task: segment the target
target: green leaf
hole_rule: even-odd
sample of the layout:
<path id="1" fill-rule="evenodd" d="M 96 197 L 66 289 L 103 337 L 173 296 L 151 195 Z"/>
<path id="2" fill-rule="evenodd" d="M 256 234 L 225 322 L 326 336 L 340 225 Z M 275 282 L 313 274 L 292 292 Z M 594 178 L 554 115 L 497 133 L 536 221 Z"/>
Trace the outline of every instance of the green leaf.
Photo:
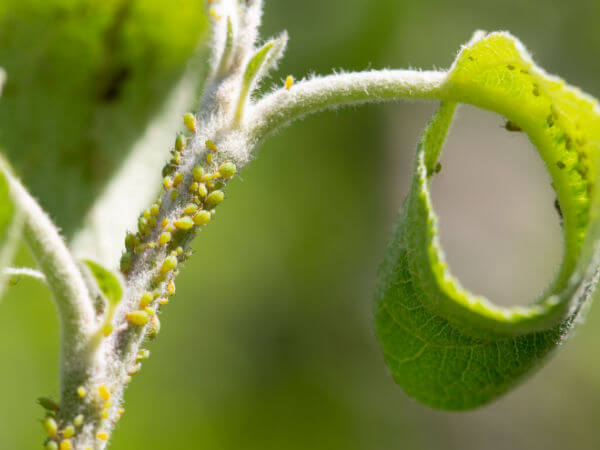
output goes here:
<path id="1" fill-rule="evenodd" d="M 131 1 L 127 0 L 96 1 L 92 0 L 2 0 L 0 4 L 0 63 L 9 74 L 0 106 L 0 144 L 25 185 L 52 216 L 68 238 L 80 227 L 83 214 L 119 167 L 132 147 L 144 134 L 150 120 L 160 114 L 200 43 L 204 41 L 208 27 L 204 3 L 197 0 L 182 0 L 173 4 L 158 0 Z M 191 108 L 195 96 L 194 90 L 189 90 L 187 108 Z"/>
<path id="2" fill-rule="evenodd" d="M 287 34 L 283 33 L 279 38 L 270 41 L 265 44 L 259 49 L 255 53 L 247 64 L 242 80 L 242 84 L 236 114 L 237 121 L 243 116 L 245 106 L 249 97 L 262 77 L 275 65 L 282 54 L 287 43 Z"/>
<path id="3" fill-rule="evenodd" d="M 600 151 L 600 114 L 596 100 L 537 68 L 518 40 L 505 32 L 479 37 L 463 48 L 445 81 L 442 96 L 446 101 L 426 129 L 418 147 L 412 186 L 399 218 L 396 231 L 381 268 L 376 300 L 376 327 L 386 360 L 396 381 L 408 394 L 433 407 L 444 409 L 466 409 L 479 406 L 501 395 L 534 369 L 566 336 L 585 301 L 589 298 L 596 284 L 600 223 L 598 219 L 597 168 Z M 432 207 L 429 183 L 454 110 L 454 102 L 468 103 L 502 114 L 528 134 L 550 173 L 564 217 L 564 260 L 554 280 L 540 297 L 526 307 L 501 308 L 485 298 L 468 293 L 450 273 L 440 246 L 437 217 Z"/>
<path id="4" fill-rule="evenodd" d="M 117 275 L 94 262 L 89 260 L 82 261 L 87 265 L 97 282 L 98 286 L 103 294 L 110 304 L 112 306 L 118 305 L 123 295 L 123 291 L 121 283 Z"/>

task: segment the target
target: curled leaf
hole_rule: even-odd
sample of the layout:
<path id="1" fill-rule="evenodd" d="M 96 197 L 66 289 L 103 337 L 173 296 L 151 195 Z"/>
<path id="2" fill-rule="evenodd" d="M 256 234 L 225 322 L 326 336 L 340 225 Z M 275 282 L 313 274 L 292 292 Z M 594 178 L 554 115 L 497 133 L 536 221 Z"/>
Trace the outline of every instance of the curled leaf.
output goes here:
<path id="1" fill-rule="evenodd" d="M 479 406 L 501 395 L 534 369 L 565 337 L 597 282 L 600 222 L 598 218 L 597 169 L 600 150 L 600 113 L 596 101 L 558 78 L 549 75 L 535 65 L 520 42 L 507 33 L 481 35 L 463 48 L 445 80 L 441 97 L 446 101 L 426 129 L 418 147 L 412 186 L 398 221 L 397 228 L 381 269 L 377 294 L 376 321 L 377 331 L 386 359 L 396 381 L 408 394 L 433 407 L 445 409 L 466 409 Z M 564 217 L 565 252 L 563 262 L 554 280 L 540 297 L 525 307 L 500 307 L 487 299 L 470 293 L 449 272 L 439 240 L 437 217 L 432 207 L 429 185 L 457 101 L 467 103 L 502 114 L 526 133 L 536 147 L 551 176 Z"/>

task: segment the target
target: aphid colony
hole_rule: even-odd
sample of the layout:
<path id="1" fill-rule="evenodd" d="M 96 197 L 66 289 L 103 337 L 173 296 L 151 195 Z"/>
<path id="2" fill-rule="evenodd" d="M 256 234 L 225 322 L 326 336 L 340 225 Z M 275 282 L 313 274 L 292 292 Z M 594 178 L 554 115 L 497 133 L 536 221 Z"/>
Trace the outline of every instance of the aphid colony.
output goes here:
<path id="1" fill-rule="evenodd" d="M 130 327 L 143 327 L 147 337 L 153 339 L 160 331 L 160 321 L 157 315 L 159 308 L 168 303 L 168 298 L 176 293 L 174 279 L 178 272 L 178 267 L 189 255 L 189 251 L 184 251 L 197 229 L 208 224 L 211 220 L 216 206 L 222 202 L 225 196 L 223 190 L 226 182 L 235 176 L 237 169 L 233 162 L 226 161 L 217 166 L 212 161 L 218 150 L 217 144 L 209 140 L 205 141 L 206 150 L 205 163 L 194 165 L 190 178 L 186 184 L 184 174 L 180 170 L 182 156 L 186 150 L 188 137 L 180 133 L 175 140 L 175 147 L 170 160 L 163 170 L 163 185 L 166 195 L 140 214 L 137 233 L 128 233 L 125 239 L 126 250 L 121 259 L 120 268 L 127 277 L 136 259 L 146 254 L 156 273 L 149 287 L 149 291 L 142 294 L 133 310 L 125 314 Z M 45 448 L 59 450 L 70 450 L 72 446 L 71 439 L 83 422 L 83 416 L 77 416 L 76 420 L 62 427 L 57 423 L 52 403 L 44 402 L 51 409 L 43 424 L 49 439 Z M 94 399 L 90 398 L 87 389 L 82 386 L 76 390 L 79 398 L 91 400 L 102 405 L 100 414 L 101 420 L 109 420 L 109 411 L 112 406 L 110 390 L 106 385 L 99 385 Z M 141 361 L 149 358 L 150 350 L 142 349 L 138 353 L 133 364 L 127 372 L 127 382 L 141 370 Z M 165 198 L 175 202 L 182 197 L 185 188 L 185 199 L 174 205 L 180 213 L 173 220 L 165 217 L 169 212 L 161 209 Z M 197 129 L 195 116 L 189 112 L 183 119 L 184 125 L 193 134 Z M 112 317 L 110 313 L 103 329 L 104 336 L 108 337 L 113 332 Z M 108 433 L 101 431 L 95 437 L 100 440 L 108 440 Z M 152 254 L 145 253 L 152 249 L 156 251 Z M 119 409 L 117 417 L 124 412 Z"/>
<path id="2" fill-rule="evenodd" d="M 59 411 L 59 406 L 53 400 L 46 398 L 38 398 L 39 404 L 47 410 L 47 414 L 45 418 L 42 422 L 43 427 L 48 437 L 45 446 L 46 450 L 69 450 L 73 449 L 72 439 L 84 423 L 85 416 L 82 414 L 77 415 L 72 421 L 63 425 L 57 420 L 56 415 Z M 112 406 L 110 389 L 105 385 L 100 385 L 97 389 L 96 396 L 94 400 L 100 403 L 102 411 L 101 414 L 102 419 L 107 419 L 109 415 L 109 410 Z M 77 390 L 77 395 L 84 400 L 88 395 L 87 391 L 82 385 Z M 97 433 L 96 438 L 100 440 L 108 440 L 108 433 L 101 431 Z M 146 359 L 149 355 L 149 350 L 142 350 L 138 356 L 139 359 Z M 118 409 L 119 416 L 124 413 L 124 409 Z M 84 450 L 92 450 L 90 446 Z"/>
<path id="3" fill-rule="evenodd" d="M 121 271 L 126 275 L 130 270 L 135 257 L 142 254 L 148 249 L 167 249 L 166 253 L 161 252 L 156 255 L 163 260 L 154 262 L 158 272 L 150 287 L 152 291 L 144 293 L 139 300 L 138 308 L 126 314 L 127 319 L 132 326 L 144 326 L 150 322 L 148 333 L 152 336 L 157 334 L 160 327 L 160 323 L 151 304 L 156 300 L 159 307 L 167 303 L 169 297 L 175 293 L 174 278 L 177 274 L 178 265 L 189 256 L 189 252 L 184 250 L 197 228 L 209 224 L 214 213 L 214 208 L 224 200 L 223 188 L 226 182 L 235 176 L 237 169 L 233 162 L 226 161 L 212 170 L 208 170 L 200 164 L 194 165 L 187 190 L 188 202 L 184 202 L 180 207 L 181 215 L 174 219 L 163 218 L 159 221 L 162 204 L 161 199 L 143 212 L 138 220 L 138 232 L 128 234 L 125 240 L 126 251 L 121 258 Z M 185 175 L 179 170 L 182 154 L 186 151 L 187 137 L 180 133 L 175 140 L 175 147 L 171 159 L 163 171 L 163 188 L 173 203 L 179 198 L 181 189 L 185 189 L 184 184 Z M 205 158 L 206 167 L 210 166 L 219 147 L 208 139 L 205 144 L 207 150 Z M 183 118 L 184 125 L 192 133 L 196 132 L 197 127 L 195 115 L 188 113 Z"/>

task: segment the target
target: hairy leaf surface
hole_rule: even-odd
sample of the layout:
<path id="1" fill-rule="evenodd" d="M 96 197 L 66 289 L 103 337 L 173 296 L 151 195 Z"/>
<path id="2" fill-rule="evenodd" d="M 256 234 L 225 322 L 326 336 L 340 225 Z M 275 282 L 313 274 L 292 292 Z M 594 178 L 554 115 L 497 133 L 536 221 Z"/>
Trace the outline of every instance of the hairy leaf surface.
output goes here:
<path id="1" fill-rule="evenodd" d="M 444 409 L 468 409 L 484 404 L 502 394 L 536 367 L 564 338 L 596 284 L 598 233 L 597 163 L 600 150 L 600 115 L 597 102 L 558 78 L 550 76 L 536 66 L 520 43 L 508 33 L 494 33 L 486 36 L 480 35 L 462 50 L 446 78 L 442 96 L 446 101 L 426 129 L 418 146 L 412 186 L 399 218 L 396 231 L 380 271 L 376 311 L 376 326 L 386 359 L 395 379 L 408 394 L 431 406 Z M 526 307 L 501 308 L 488 299 L 468 293 L 450 273 L 439 242 L 437 218 L 432 207 L 429 183 L 454 111 L 455 102 L 469 103 L 504 115 L 526 133 L 537 149 L 549 172 L 564 216 L 564 259 L 557 274 L 542 296 Z"/>

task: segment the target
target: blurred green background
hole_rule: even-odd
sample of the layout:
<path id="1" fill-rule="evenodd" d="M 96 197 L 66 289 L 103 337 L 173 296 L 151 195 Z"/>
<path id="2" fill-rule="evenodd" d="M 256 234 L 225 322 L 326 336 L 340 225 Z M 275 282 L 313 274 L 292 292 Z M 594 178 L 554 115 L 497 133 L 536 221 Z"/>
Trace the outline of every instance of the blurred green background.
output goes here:
<path id="1" fill-rule="evenodd" d="M 285 130 L 262 147 L 256 158 L 233 183 L 215 222 L 193 243 L 196 253 L 179 278 L 177 295 L 163 314 L 161 337 L 150 346 L 152 356 L 126 393 L 126 412 L 114 435 L 113 449 L 322 449 L 366 450 L 395 449 L 599 449 L 600 435 L 596 419 L 600 414 L 600 360 L 594 351 L 600 336 L 600 306 L 592 307 L 584 325 L 542 370 L 515 390 L 489 406 L 465 414 L 432 411 L 405 396 L 387 373 L 374 335 L 371 313 L 376 274 L 396 213 L 407 190 L 415 142 L 436 104 L 369 106 L 322 114 Z M 0 104 L 0 143 L 29 187 L 69 236 L 150 118 L 157 113 L 206 27 L 201 0 L 144 1 L 0 0 L 0 65 L 8 69 L 9 81 Z M 278 83 L 287 74 L 327 73 L 334 69 L 447 67 L 475 29 L 508 30 L 523 40 L 541 66 L 598 97 L 600 65 L 599 2 L 589 1 L 371 0 L 305 0 L 301 2 L 267 0 L 263 37 L 287 28 L 291 36 L 288 52 L 273 80 Z M 502 118 L 467 107 L 462 109 L 443 158 L 443 171 L 434 184 L 434 200 L 441 219 L 442 240 L 453 270 L 469 289 L 505 304 L 524 304 L 542 290 L 561 259 L 560 227 L 547 174 L 524 136 L 504 131 Z M 43 286 L 22 280 L 0 302 L 0 449 L 38 449 L 43 437 L 35 397 L 57 393 L 58 327 L 53 305 Z M 29 262 L 23 250 L 18 263 Z"/>

